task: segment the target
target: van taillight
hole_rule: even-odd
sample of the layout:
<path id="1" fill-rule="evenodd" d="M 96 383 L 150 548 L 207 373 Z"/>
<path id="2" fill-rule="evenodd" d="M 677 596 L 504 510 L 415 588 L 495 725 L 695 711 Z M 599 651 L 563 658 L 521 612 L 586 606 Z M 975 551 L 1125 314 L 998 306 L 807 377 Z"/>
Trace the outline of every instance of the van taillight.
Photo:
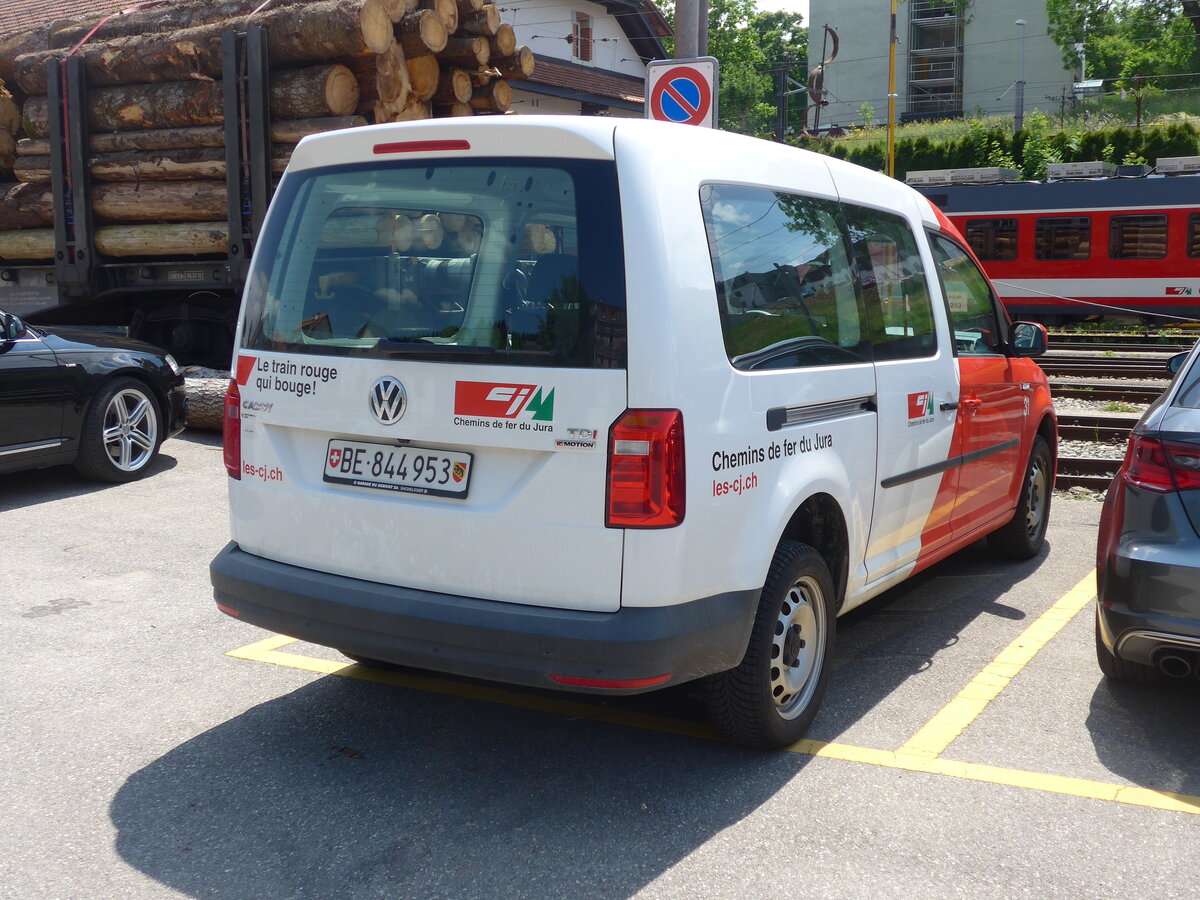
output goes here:
<path id="1" fill-rule="evenodd" d="M 1121 478 L 1131 485 L 1156 492 L 1168 492 L 1200 489 L 1200 445 L 1162 440 L 1135 434 L 1131 437 L 1121 471 Z"/>
<path id="2" fill-rule="evenodd" d="M 231 379 L 224 399 L 223 416 L 223 453 L 224 463 L 228 476 L 240 481 L 241 469 L 240 393 L 236 380 Z"/>
<path id="3" fill-rule="evenodd" d="M 676 526 L 683 521 L 685 509 L 684 443 L 682 413 L 678 410 L 627 410 L 610 429 L 609 446 L 606 526 L 617 528 L 663 528 Z"/>

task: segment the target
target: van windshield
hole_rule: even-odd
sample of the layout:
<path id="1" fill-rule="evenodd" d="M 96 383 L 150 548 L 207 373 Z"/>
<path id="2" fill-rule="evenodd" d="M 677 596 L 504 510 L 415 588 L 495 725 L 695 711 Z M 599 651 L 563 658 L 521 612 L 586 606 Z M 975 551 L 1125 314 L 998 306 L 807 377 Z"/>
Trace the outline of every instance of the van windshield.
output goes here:
<path id="1" fill-rule="evenodd" d="M 626 359 L 624 266 L 615 167 L 610 161 L 503 159 L 376 163 L 298 172 L 284 178 L 261 240 L 246 289 L 244 345 L 255 349 L 328 355 L 394 358 L 403 356 L 471 363 L 603 368 L 624 368 Z"/>

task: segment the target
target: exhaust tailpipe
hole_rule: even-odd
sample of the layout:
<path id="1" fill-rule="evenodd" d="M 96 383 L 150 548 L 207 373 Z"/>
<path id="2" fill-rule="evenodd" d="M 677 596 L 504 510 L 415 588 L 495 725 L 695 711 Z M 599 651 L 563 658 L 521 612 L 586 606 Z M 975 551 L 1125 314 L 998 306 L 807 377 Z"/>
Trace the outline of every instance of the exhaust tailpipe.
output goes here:
<path id="1" fill-rule="evenodd" d="M 1183 679 L 1193 674 L 1194 669 L 1192 659 L 1188 656 L 1176 653 L 1165 653 L 1158 656 L 1157 666 L 1162 674 L 1173 679 Z M 1200 669 L 1196 669 L 1198 676 L 1200 676 Z"/>

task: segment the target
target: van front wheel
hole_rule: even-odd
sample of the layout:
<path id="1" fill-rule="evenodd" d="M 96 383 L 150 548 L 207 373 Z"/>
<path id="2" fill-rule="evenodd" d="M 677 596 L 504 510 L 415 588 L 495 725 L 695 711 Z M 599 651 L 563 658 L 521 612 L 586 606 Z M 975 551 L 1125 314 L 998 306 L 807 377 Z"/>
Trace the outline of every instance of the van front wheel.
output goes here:
<path id="1" fill-rule="evenodd" d="M 785 539 L 777 548 L 763 589 L 746 654 L 738 667 L 710 678 L 706 684 L 707 705 L 714 724 L 735 742 L 766 749 L 785 747 L 801 739 L 815 716 L 827 687 L 833 649 L 836 618 L 832 577 L 824 561 L 814 547 Z"/>

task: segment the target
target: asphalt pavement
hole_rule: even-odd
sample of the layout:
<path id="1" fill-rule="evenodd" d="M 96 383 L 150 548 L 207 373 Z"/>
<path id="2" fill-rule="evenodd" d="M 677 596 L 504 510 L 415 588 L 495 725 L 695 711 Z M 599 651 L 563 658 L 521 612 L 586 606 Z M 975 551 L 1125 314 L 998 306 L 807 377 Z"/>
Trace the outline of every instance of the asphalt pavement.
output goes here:
<path id="1" fill-rule="evenodd" d="M 167 443 L 151 477 L 125 486 L 82 482 L 70 468 L 0 476 L 0 642 L 0 789 L 7 811 L 0 823 L 0 898 L 318 898 L 1169 897 L 1195 896 L 1200 854 L 1200 681 L 1174 690 L 1110 686 L 1094 664 L 1091 572 L 1100 504 L 1055 497 L 1047 554 L 1026 563 L 999 562 L 980 543 L 840 620 L 834 680 L 808 740 L 787 752 L 763 753 L 728 745 L 707 728 L 693 692 L 683 689 L 604 703 L 410 672 L 365 670 L 327 649 L 278 638 L 219 614 L 212 601 L 207 564 L 228 539 L 225 479 L 217 437 L 189 432 Z"/>

